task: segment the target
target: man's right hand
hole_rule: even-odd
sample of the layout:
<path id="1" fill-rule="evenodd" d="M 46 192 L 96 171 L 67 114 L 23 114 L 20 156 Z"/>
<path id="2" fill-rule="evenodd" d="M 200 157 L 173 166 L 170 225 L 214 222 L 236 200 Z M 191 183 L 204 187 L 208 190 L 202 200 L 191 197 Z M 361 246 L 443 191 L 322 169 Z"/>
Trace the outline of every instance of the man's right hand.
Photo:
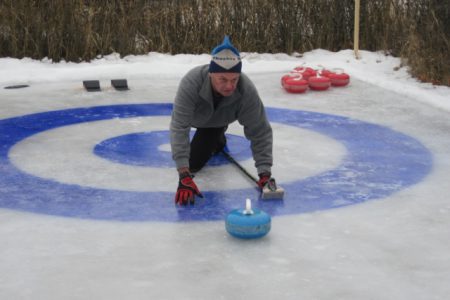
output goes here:
<path id="1" fill-rule="evenodd" d="M 187 172 L 184 172 L 179 175 L 179 183 L 175 198 L 175 203 L 180 205 L 195 204 L 195 196 L 203 197 L 198 188 L 193 180 L 193 175 Z"/>

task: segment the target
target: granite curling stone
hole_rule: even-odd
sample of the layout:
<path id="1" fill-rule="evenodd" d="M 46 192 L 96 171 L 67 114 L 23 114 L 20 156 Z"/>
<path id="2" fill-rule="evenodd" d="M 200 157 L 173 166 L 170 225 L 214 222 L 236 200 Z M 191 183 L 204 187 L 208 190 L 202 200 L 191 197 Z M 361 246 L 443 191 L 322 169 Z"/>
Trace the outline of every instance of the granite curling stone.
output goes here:
<path id="1" fill-rule="evenodd" d="M 251 239 L 260 238 L 266 235 L 270 231 L 271 227 L 271 218 L 268 214 L 261 210 L 251 208 L 251 200 L 247 198 L 246 203 L 246 209 L 237 209 L 233 210 L 227 215 L 225 224 L 227 232 L 231 235 L 238 238 L 245 239 Z"/>

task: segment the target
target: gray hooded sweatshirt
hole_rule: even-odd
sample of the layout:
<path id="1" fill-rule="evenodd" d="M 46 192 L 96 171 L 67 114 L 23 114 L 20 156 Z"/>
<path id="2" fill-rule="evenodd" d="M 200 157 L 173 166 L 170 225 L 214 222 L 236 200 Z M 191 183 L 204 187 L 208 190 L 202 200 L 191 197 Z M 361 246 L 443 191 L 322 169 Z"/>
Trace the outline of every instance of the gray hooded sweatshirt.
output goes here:
<path id="1" fill-rule="evenodd" d="M 224 127 L 237 120 L 244 128 L 245 137 L 251 142 L 251 148 L 258 174 L 266 171 L 270 172 L 273 160 L 272 154 L 273 142 L 272 129 L 268 121 L 263 104 L 254 85 L 246 75 L 241 73 L 235 92 L 230 96 L 221 98 L 215 110 L 213 100 L 213 92 L 208 71 L 209 65 L 197 66 L 187 73 L 181 81 L 175 98 L 170 126 L 170 132 L 172 155 L 178 169 L 184 167 L 189 167 L 190 144 L 189 135 L 191 128 L 201 128 Z"/>

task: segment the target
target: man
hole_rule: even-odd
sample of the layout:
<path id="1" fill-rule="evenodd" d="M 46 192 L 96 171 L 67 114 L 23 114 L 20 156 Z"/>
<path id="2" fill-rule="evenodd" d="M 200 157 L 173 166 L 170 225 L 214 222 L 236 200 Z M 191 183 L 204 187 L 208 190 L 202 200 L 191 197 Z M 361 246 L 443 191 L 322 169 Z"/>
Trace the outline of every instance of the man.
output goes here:
<path id="1" fill-rule="evenodd" d="M 244 134 L 251 143 L 251 148 L 259 179 L 258 184 L 261 189 L 268 183 L 271 178 L 273 136 L 272 138 L 272 130 L 265 113 L 265 109 L 254 85 L 246 75 L 241 73 L 242 64 L 239 52 L 231 43 L 227 35 L 222 43 L 213 49 L 211 64 L 197 67 L 188 72 L 181 81 L 175 99 L 170 126 L 172 156 L 175 162 L 179 175 L 179 183 L 174 202 L 179 205 L 193 204 L 196 196 L 204 197 L 194 182 L 192 173 L 199 171 L 213 155 L 220 152 L 226 144 L 225 132 L 229 124 L 237 120 L 244 128 Z M 189 143 L 189 134 L 192 127 L 197 128 L 193 138 Z"/>

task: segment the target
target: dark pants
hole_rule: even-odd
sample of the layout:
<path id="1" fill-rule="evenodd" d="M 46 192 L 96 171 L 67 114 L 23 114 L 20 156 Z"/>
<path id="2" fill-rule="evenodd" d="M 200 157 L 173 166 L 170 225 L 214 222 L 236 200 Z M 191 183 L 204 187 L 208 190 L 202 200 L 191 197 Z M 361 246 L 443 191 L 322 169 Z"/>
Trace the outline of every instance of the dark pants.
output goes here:
<path id="1" fill-rule="evenodd" d="M 223 149 L 226 144 L 225 132 L 227 128 L 228 127 L 212 128 L 198 128 L 195 133 L 191 142 L 190 147 L 190 158 L 189 163 L 191 172 L 196 172 L 203 168 L 204 166 L 213 155 L 219 152 Z"/>

